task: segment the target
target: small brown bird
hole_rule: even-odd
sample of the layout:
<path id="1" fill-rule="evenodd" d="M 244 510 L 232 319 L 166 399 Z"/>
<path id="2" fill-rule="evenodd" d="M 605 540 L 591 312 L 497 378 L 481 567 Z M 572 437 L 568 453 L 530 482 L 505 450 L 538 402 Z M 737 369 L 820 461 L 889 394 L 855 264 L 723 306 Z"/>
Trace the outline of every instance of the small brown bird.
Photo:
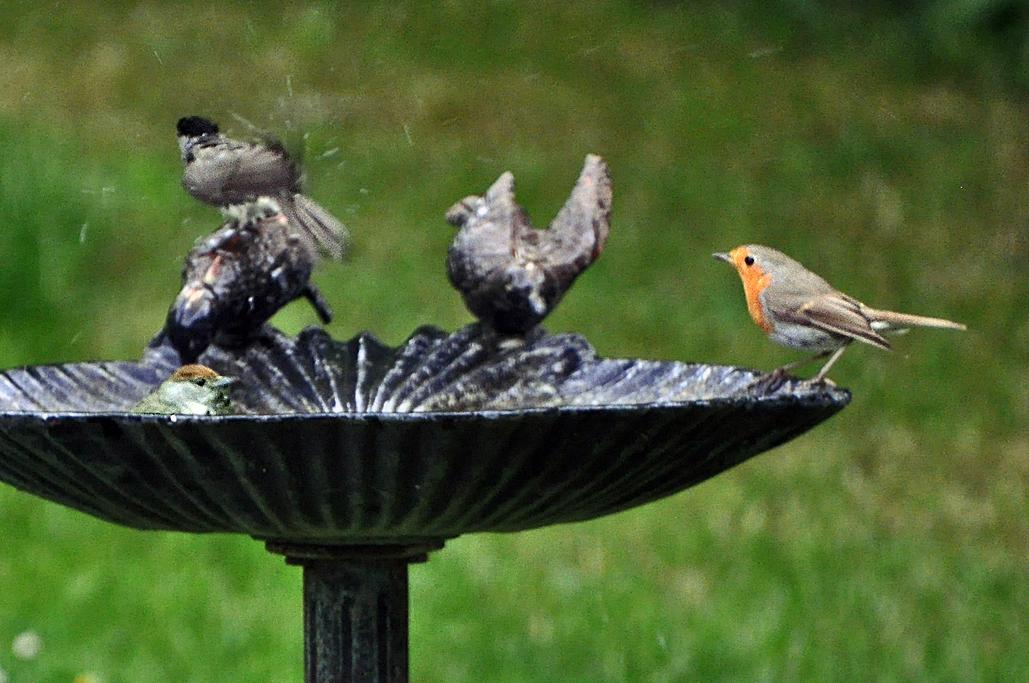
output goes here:
<path id="1" fill-rule="evenodd" d="M 882 333 L 906 331 L 910 327 L 923 327 L 965 330 L 965 325 L 947 320 L 874 309 L 843 293 L 793 259 L 774 249 L 758 245 L 742 245 L 727 253 L 714 253 L 714 257 L 734 266 L 742 279 L 748 310 L 753 320 L 773 341 L 791 348 L 816 352 L 815 358 L 829 357 L 813 380 L 822 380 L 850 342 L 857 340 L 888 351 L 892 347 Z M 810 360 L 804 360 L 779 368 L 780 373 Z"/>
<path id="2" fill-rule="evenodd" d="M 536 326 L 551 312 L 579 275 L 600 256 L 608 235 L 612 190 L 607 164 L 597 155 L 589 155 L 570 197 L 547 230 L 534 230 L 523 208 L 514 201 L 514 176 L 507 171 L 481 196 L 469 196 L 451 207 L 446 215 L 447 221 L 461 228 L 449 250 L 447 263 L 449 280 L 460 291 L 469 310 L 487 325 L 503 334 L 524 334 Z"/>
<path id="3" fill-rule="evenodd" d="M 252 202 L 262 195 L 276 199 L 293 225 L 300 229 L 312 252 L 319 251 L 337 259 L 342 258 L 347 238 L 346 228 L 337 218 L 301 192 L 302 175 L 299 167 L 280 142 L 270 139 L 253 142 L 237 141 L 221 135 L 216 123 L 201 117 L 193 116 L 179 119 L 177 126 L 178 139 L 184 170 L 182 184 L 189 194 L 202 202 L 221 207 Z"/>
<path id="4" fill-rule="evenodd" d="M 188 255 L 183 273 L 183 286 L 169 310 L 164 330 L 150 345 L 158 346 L 166 340 L 177 350 L 181 362 L 193 364 L 211 343 L 227 346 L 239 346 L 250 340 L 277 311 L 297 298 L 306 297 L 324 323 L 331 322 L 331 311 L 319 292 L 309 281 L 314 264 L 314 259 L 275 200 L 264 197 L 248 204 L 237 205 L 226 210 L 227 220 L 217 232 L 200 242 Z"/>
<path id="5" fill-rule="evenodd" d="M 222 376 L 207 366 L 195 364 L 190 364 L 179 368 L 152 393 L 145 397 L 132 408 L 130 412 L 148 414 L 228 415 L 235 412 L 226 389 L 235 382 L 235 378 Z"/>

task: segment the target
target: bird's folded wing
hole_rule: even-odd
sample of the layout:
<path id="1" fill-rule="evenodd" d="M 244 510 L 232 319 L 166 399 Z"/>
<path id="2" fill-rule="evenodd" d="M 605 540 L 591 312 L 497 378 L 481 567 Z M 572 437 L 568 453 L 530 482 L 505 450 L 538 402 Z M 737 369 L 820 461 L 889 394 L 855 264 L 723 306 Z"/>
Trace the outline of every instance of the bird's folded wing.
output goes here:
<path id="1" fill-rule="evenodd" d="M 870 322 L 862 312 L 858 302 L 836 294 L 826 294 L 810 300 L 801 305 L 797 312 L 804 321 L 826 331 L 846 336 L 886 350 L 891 348 L 889 342 L 872 328 Z"/>

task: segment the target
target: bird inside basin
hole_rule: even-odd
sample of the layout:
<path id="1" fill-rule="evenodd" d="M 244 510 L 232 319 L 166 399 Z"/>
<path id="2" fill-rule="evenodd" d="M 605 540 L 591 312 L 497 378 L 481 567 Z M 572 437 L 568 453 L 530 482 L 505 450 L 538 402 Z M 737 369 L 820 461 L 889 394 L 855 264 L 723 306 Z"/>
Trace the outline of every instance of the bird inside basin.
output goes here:
<path id="1" fill-rule="evenodd" d="M 948 320 L 872 308 L 833 287 L 826 281 L 780 251 L 765 246 L 750 244 L 740 246 L 727 253 L 716 253 L 712 256 L 733 266 L 742 280 L 748 311 L 753 321 L 774 341 L 787 347 L 815 353 L 814 357 L 789 364 L 778 369 L 775 374 L 781 375 L 790 369 L 819 358 L 829 358 L 812 381 L 824 380 L 829 370 L 851 342 L 856 340 L 885 350 L 891 350 L 891 345 L 884 335 L 901 332 L 913 327 L 965 330 L 965 325 Z"/>
<path id="2" fill-rule="evenodd" d="M 191 364 L 179 368 L 152 393 L 142 399 L 130 411 L 134 413 L 147 414 L 229 415 L 235 413 L 231 400 L 228 394 L 228 389 L 237 379 L 223 376 L 203 365 Z"/>

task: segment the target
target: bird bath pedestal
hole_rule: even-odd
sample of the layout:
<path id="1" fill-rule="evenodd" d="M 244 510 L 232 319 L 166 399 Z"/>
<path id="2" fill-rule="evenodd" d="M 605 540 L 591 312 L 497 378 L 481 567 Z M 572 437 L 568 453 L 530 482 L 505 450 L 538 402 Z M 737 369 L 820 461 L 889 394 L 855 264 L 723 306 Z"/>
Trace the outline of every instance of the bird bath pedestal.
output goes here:
<path id="1" fill-rule="evenodd" d="M 303 567 L 306 681 L 314 682 L 407 680 L 408 563 L 422 561 L 448 539 L 472 532 L 521 530 L 600 517 L 681 491 L 806 431 L 844 407 L 850 398 L 846 390 L 789 380 L 763 384 L 755 373 L 733 367 L 624 359 L 600 359 L 579 335 L 549 335 L 539 330 L 513 345 L 473 325 L 450 334 L 422 327 L 398 348 L 388 348 L 366 334 L 341 343 L 313 328 L 292 339 L 270 329 L 243 350 L 210 347 L 200 360 L 222 374 L 246 379 L 234 385 L 232 400 L 244 414 L 221 417 L 129 414 L 126 410 L 170 374 L 179 360 L 165 347 L 150 348 L 141 362 L 100 362 L 31 367 L 0 372 L 0 481 L 105 520 L 139 529 L 243 533 L 266 542 L 268 549 Z"/>
<path id="2" fill-rule="evenodd" d="M 303 584 L 306 681 L 322 683 L 345 681 L 406 681 L 408 669 L 408 563 L 426 561 L 428 552 L 442 548 L 443 542 L 412 544 L 325 546 L 268 542 L 268 551 L 285 555 L 288 563 L 303 566 Z"/>

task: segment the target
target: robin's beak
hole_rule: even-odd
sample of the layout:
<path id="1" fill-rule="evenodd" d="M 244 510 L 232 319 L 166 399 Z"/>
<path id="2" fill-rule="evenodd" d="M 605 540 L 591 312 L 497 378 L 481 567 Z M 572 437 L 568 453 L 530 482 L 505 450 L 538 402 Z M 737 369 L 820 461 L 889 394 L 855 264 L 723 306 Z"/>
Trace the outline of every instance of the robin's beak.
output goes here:
<path id="1" fill-rule="evenodd" d="M 734 264 L 733 263 L 732 259 L 728 253 L 717 252 L 712 254 L 712 257 L 718 260 L 720 260 L 730 264 Z"/>
<path id="2" fill-rule="evenodd" d="M 237 382 L 237 378 L 233 377 L 222 376 L 214 380 L 210 385 L 216 388 L 222 388 L 230 386 Z"/>

